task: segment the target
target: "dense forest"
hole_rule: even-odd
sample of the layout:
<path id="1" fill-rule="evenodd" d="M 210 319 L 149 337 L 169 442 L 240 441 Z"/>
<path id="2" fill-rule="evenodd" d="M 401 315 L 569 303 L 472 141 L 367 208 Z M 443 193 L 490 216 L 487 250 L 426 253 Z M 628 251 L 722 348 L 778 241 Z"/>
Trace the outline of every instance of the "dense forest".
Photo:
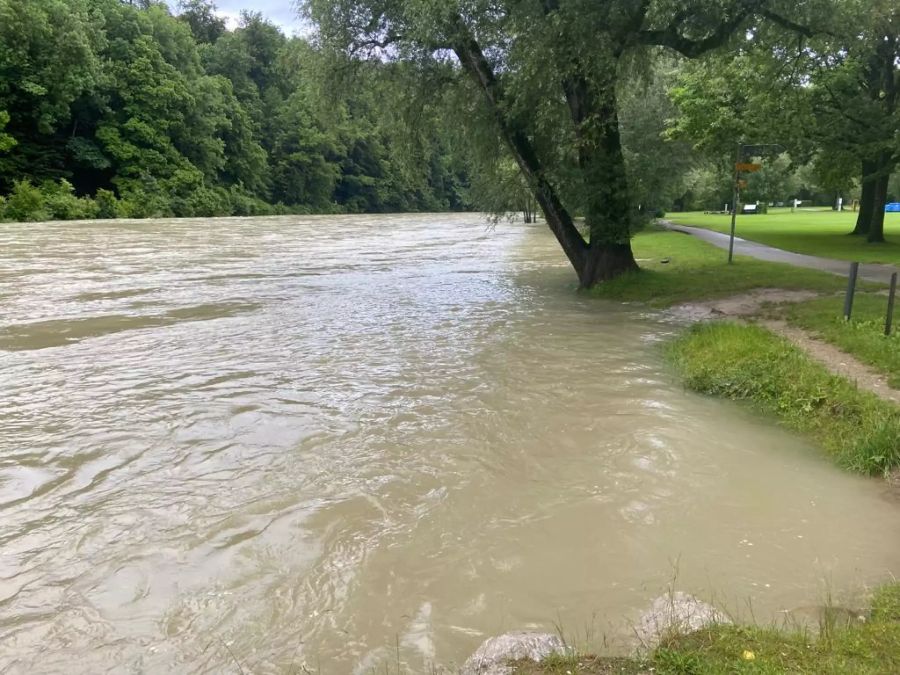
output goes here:
<path id="1" fill-rule="evenodd" d="M 8 219 L 245 215 L 289 212 L 450 210 L 465 208 L 466 180 L 463 163 L 455 158 L 436 118 L 427 106 L 419 106 L 414 120 L 404 117 L 412 107 L 403 101 L 403 64 L 356 63 L 354 69 L 338 68 L 303 39 L 288 38 L 259 14 L 245 11 L 236 30 L 228 31 L 209 3 L 197 0 L 182 3 L 177 18 L 164 3 L 114 0 L 0 0 L 0 195 L 6 195 L 5 214 Z"/>
<path id="2" fill-rule="evenodd" d="M 594 233 L 619 243 L 651 216 L 667 210 L 722 209 L 731 200 L 735 147 L 768 143 L 767 150 L 741 159 L 763 161 L 763 170 L 746 177 L 745 200 L 777 204 L 797 198 L 810 205 L 861 200 L 860 232 L 867 233 L 876 202 L 900 198 L 898 177 L 898 9 L 882 0 L 811 0 L 802 6 L 696 0 L 690 13 L 657 3 L 620 0 L 586 5 L 548 0 L 496 4 L 496 12 L 475 2 L 462 25 L 452 11 L 425 2 L 320 0 L 299 3 L 312 29 L 308 37 L 288 37 L 259 13 L 244 11 L 237 26 L 230 30 L 210 0 L 181 0 L 175 9 L 157 0 L 0 0 L 0 220 L 458 210 L 547 212 L 543 189 L 571 215 L 606 224 Z M 494 93 L 478 93 L 478 67 L 496 79 Z M 541 166 L 523 167 L 523 151 Z M 505 102 L 486 105 L 503 88 Z"/>

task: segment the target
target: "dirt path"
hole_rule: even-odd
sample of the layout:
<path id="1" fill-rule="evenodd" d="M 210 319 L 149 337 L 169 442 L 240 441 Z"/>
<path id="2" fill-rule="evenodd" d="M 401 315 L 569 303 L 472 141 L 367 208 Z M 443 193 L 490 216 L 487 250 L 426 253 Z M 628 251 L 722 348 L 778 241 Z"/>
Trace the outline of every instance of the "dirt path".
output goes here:
<path id="1" fill-rule="evenodd" d="M 818 297 L 817 293 L 810 291 L 791 291 L 780 289 L 760 289 L 750 292 L 715 300 L 682 304 L 671 309 L 670 314 L 676 318 L 694 321 L 717 319 L 733 319 L 756 323 L 784 337 L 821 364 L 830 372 L 844 377 L 856 383 L 859 388 L 873 393 L 883 399 L 900 405 L 900 391 L 889 386 L 887 378 L 847 353 L 782 320 L 775 320 L 762 317 L 761 312 L 764 305 L 798 302 Z"/>
<path id="2" fill-rule="evenodd" d="M 869 391 L 888 401 L 900 404 L 900 391 L 892 388 L 888 383 L 887 378 L 833 345 L 817 339 L 801 329 L 788 325 L 784 320 L 759 320 L 757 323 L 786 338 L 805 351 L 810 356 L 824 365 L 831 372 L 842 376 L 856 383 L 859 388 Z"/>

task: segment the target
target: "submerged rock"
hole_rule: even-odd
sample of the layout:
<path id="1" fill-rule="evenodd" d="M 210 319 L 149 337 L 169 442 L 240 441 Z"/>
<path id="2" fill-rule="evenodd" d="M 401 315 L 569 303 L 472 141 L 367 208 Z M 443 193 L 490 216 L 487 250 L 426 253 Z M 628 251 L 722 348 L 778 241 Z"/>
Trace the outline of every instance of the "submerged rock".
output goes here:
<path id="1" fill-rule="evenodd" d="M 664 595 L 656 598 L 642 615 L 635 629 L 637 636 L 643 645 L 649 647 L 655 646 L 665 634 L 673 632 L 693 632 L 711 624 L 731 624 L 731 620 L 711 605 L 687 593 L 676 592 L 670 595 Z"/>
<path id="2" fill-rule="evenodd" d="M 553 654 L 567 654 L 567 647 L 560 637 L 547 633 L 516 632 L 489 638 L 467 659 L 462 668 L 461 675 L 506 675 L 513 672 L 508 662 L 522 659 L 530 659 L 537 662 Z"/>

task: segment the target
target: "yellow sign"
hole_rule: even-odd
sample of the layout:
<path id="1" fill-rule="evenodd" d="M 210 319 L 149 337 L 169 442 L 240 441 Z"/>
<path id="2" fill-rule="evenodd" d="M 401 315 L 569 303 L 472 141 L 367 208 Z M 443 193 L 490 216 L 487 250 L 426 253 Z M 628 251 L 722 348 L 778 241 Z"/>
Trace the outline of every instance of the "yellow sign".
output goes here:
<path id="1" fill-rule="evenodd" d="M 740 172 L 751 173 L 759 171 L 762 167 L 762 165 L 757 163 L 737 163 L 735 166 L 736 171 Z"/>

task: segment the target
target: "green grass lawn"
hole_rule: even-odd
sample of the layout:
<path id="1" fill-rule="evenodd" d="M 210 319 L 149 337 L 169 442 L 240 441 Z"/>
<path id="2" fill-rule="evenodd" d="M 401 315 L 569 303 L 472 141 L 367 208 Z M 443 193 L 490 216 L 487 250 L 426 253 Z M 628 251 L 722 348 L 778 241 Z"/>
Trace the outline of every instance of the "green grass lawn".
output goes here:
<path id="1" fill-rule="evenodd" d="M 757 215 L 738 215 L 736 225 L 737 236 L 786 250 L 829 258 L 874 263 L 887 263 L 900 265 L 900 213 L 885 213 L 885 235 L 888 242 L 881 244 L 868 244 L 863 237 L 848 236 L 855 224 L 857 214 L 847 211 L 839 213 L 829 210 L 799 209 L 792 214 L 789 208 L 781 209 L 770 209 L 769 213 Z M 730 231 L 730 216 L 726 214 L 706 214 L 698 212 L 670 213 L 665 218 L 676 224 L 695 226 L 726 233 Z"/>
<path id="2" fill-rule="evenodd" d="M 885 374 L 891 386 L 900 390 L 900 306 L 895 311 L 894 329 L 891 336 L 885 336 L 883 331 L 887 300 L 885 295 L 862 293 L 856 296 L 850 323 L 842 319 L 843 297 L 837 296 L 820 298 L 805 302 L 783 306 L 777 309 L 777 314 L 787 319 L 789 323 L 804 329 L 847 352 Z"/>
<path id="3" fill-rule="evenodd" d="M 640 301 L 656 307 L 664 307 L 683 302 L 725 297 L 756 288 L 810 289 L 825 292 L 837 291 L 845 287 L 846 281 L 834 275 L 812 270 L 738 256 L 732 265 L 727 264 L 726 254 L 723 250 L 685 234 L 659 231 L 648 231 L 633 237 L 633 248 L 641 270 L 599 285 L 590 292 L 597 297 L 622 301 Z"/>

